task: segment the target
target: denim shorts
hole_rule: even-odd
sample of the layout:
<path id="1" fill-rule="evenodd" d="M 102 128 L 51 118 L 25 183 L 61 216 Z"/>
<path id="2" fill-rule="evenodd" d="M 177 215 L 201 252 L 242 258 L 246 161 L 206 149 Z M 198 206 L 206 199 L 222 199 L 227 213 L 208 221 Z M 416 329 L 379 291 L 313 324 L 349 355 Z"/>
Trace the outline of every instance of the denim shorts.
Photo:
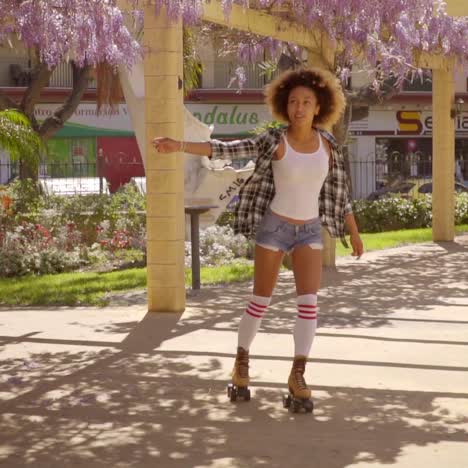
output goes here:
<path id="1" fill-rule="evenodd" d="M 290 253 L 297 247 L 307 245 L 314 249 L 322 249 L 323 245 L 321 231 L 321 222 L 319 217 L 299 225 L 291 223 L 279 217 L 268 208 L 257 230 L 256 239 L 256 244 L 261 246 L 270 250 L 279 251 Z"/>

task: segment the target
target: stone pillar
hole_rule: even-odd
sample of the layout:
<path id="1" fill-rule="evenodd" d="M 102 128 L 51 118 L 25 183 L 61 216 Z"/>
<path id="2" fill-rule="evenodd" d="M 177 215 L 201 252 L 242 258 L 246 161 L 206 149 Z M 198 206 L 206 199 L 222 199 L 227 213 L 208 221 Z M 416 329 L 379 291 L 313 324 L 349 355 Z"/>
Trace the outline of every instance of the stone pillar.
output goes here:
<path id="1" fill-rule="evenodd" d="M 453 70 L 450 66 L 448 69 L 436 69 L 432 70 L 433 92 L 433 157 L 432 161 L 433 183 L 433 241 L 453 241 L 455 236 L 454 221 L 454 205 L 455 201 L 454 190 L 455 155 L 455 140 L 454 121 L 450 114 L 454 101 L 454 83 Z"/>
<path id="2" fill-rule="evenodd" d="M 331 69 L 330 60 L 330 53 L 334 54 L 331 47 L 327 47 L 328 42 L 324 36 L 322 47 L 319 51 L 308 50 L 308 66 L 323 68 L 327 70 Z M 324 267 L 336 267 L 336 240 L 331 237 L 326 229 L 322 228 L 323 247 L 322 258 L 322 263 Z M 332 129 L 326 129 L 330 131 Z"/>
<path id="3" fill-rule="evenodd" d="M 327 228 L 322 227 L 323 248 L 322 255 L 322 263 L 324 267 L 336 267 L 336 239 L 332 238 L 331 237 L 326 229 Z"/>
<path id="4" fill-rule="evenodd" d="M 155 15 L 154 6 L 145 6 L 144 43 L 150 50 L 146 53 L 144 63 L 145 87 L 145 115 L 147 202 L 147 270 L 148 310 L 158 312 L 182 312 L 185 307 L 184 256 L 184 159 L 181 153 L 167 155 L 156 153 L 150 141 L 156 136 L 165 136 L 180 140 L 183 136 L 183 49 L 182 22 L 170 22 L 163 8 L 159 17 Z"/>

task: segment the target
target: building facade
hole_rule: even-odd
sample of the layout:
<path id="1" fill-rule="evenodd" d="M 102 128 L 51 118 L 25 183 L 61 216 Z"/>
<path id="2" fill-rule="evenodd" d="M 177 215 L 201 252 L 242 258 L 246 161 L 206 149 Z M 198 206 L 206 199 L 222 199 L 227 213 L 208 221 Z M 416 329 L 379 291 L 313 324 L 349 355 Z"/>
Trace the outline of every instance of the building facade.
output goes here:
<path id="1" fill-rule="evenodd" d="M 351 123 L 349 130 L 348 149 L 354 194 L 355 198 L 364 198 L 396 176 L 401 178 L 430 179 L 432 172 L 432 94 L 430 80 L 408 84 L 403 92 L 382 104 L 370 107 L 366 118 Z M 59 177 L 102 176 L 108 180 L 112 193 L 133 177 L 144 176 L 144 169 L 126 104 L 122 102 L 115 110 L 97 115 L 95 82 L 91 81 L 82 102 L 67 123 L 49 142 L 49 153 L 41 168 L 41 177 Z M 240 93 L 235 84 L 229 88 L 236 66 L 235 61 L 217 56 L 214 47 L 204 47 L 200 53 L 203 66 L 200 89 L 193 90 L 186 99 L 186 106 L 198 120 L 214 127 L 213 137 L 223 139 L 243 138 L 250 135 L 253 129 L 271 120 L 271 116 L 263 100 L 263 88 L 268 81 L 258 64 L 246 67 L 247 83 Z M 463 99 L 465 103 L 459 107 L 456 117 L 456 175 L 459 180 L 468 180 L 468 67 L 456 73 L 456 99 Z M 11 49 L 0 49 L 0 88 L 15 100 L 21 97 L 29 68 L 29 58 Z M 36 111 L 36 118 L 40 121 L 50 115 L 66 98 L 72 85 L 72 71 L 69 65 L 63 64 L 55 71 Z M 0 183 L 5 183 L 16 175 L 16 166 L 9 164 L 8 155 L 0 151 Z M 366 77 L 354 73 L 351 85 L 357 87 L 366 84 Z"/>

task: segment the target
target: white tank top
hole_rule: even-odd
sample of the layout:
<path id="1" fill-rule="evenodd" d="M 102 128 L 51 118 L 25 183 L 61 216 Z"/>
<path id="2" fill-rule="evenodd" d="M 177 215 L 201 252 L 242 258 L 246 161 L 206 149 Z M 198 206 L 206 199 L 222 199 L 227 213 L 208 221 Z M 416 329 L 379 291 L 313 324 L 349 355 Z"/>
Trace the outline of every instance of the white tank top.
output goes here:
<path id="1" fill-rule="evenodd" d="M 319 217 L 319 195 L 329 169 L 329 157 L 323 143 L 321 135 L 319 133 L 319 149 L 312 153 L 300 153 L 296 151 L 288 144 L 286 136 L 284 134 L 285 150 L 284 157 L 280 160 L 272 160 L 275 189 L 275 195 L 270 206 L 271 210 L 277 214 L 297 220 L 309 220 Z"/>

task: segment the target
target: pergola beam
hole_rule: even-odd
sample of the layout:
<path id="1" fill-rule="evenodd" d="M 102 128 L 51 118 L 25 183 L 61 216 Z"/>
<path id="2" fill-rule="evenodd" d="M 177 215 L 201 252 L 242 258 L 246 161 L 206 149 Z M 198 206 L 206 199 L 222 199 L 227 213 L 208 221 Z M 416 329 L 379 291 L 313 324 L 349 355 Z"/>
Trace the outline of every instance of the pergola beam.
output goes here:
<path id="1" fill-rule="evenodd" d="M 313 51 L 320 52 L 325 59 L 329 64 L 333 64 L 335 55 L 336 45 L 329 38 L 325 31 L 321 31 L 319 28 L 309 29 L 294 24 L 275 15 L 251 8 L 245 9 L 238 5 L 232 5 L 232 11 L 227 19 L 225 15 L 220 0 L 212 0 L 208 3 L 204 3 L 202 20 L 246 32 L 266 37 L 270 37 L 280 41 L 289 42 Z"/>
<path id="2" fill-rule="evenodd" d="M 261 36 L 270 37 L 287 42 L 292 42 L 300 46 L 308 48 L 314 43 L 316 33 L 312 30 L 306 31 L 305 29 L 294 26 L 290 23 L 278 17 L 251 8 L 245 9 L 238 5 L 232 5 L 232 11 L 227 19 L 224 13 L 220 0 L 213 0 L 209 3 L 204 3 L 202 20 Z"/>
<path id="3" fill-rule="evenodd" d="M 446 0 L 447 6 L 446 10 L 448 15 L 454 17 L 459 17 L 468 16 L 468 2 L 465 0 Z"/>

